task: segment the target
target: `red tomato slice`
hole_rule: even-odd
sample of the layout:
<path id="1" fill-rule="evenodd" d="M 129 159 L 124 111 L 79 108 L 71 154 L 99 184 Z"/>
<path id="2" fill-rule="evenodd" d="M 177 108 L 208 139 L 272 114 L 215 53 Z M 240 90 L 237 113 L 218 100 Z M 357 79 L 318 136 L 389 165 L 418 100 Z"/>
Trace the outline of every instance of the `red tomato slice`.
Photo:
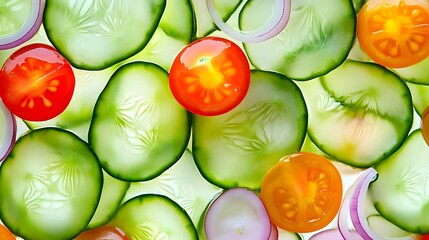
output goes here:
<path id="1" fill-rule="evenodd" d="M 386 67 L 397 68 L 407 67 L 417 63 L 425 59 L 429 54 L 429 2 L 417 0 L 370 0 L 362 7 L 357 16 L 357 36 L 362 49 L 376 62 Z"/>
<path id="2" fill-rule="evenodd" d="M 342 199 L 342 181 L 340 173 L 332 163 L 323 157 L 313 153 L 306 153 L 302 152 L 282 158 L 269 172 L 265 177 L 261 189 L 261 197 L 266 207 L 271 220 L 275 225 L 287 231 L 303 233 L 316 231 L 328 225 L 335 217 L 339 210 Z"/>
<path id="3" fill-rule="evenodd" d="M 206 37 L 193 42 L 185 47 L 176 57 L 170 70 L 169 82 L 172 93 L 178 102 L 185 108 L 191 112 L 200 115 L 211 116 L 226 113 L 238 105 L 243 99 L 248 91 L 250 80 L 250 68 L 249 63 L 245 55 L 239 46 L 229 40 L 217 37 Z"/>
<path id="4" fill-rule="evenodd" d="M 120 229 L 110 226 L 105 225 L 107 226 L 103 226 L 89 230 L 87 230 L 78 235 L 74 240 L 128 240 L 128 238 Z"/>
<path id="5" fill-rule="evenodd" d="M 4 225 L 0 224 L 0 239 L 3 240 L 16 240 L 15 236 L 7 229 Z"/>
<path id="6" fill-rule="evenodd" d="M 13 53 L 5 62 L 0 72 L 0 95 L 6 107 L 15 115 L 25 120 L 34 121 L 42 121 L 50 119 L 58 115 L 65 110 L 71 100 L 74 91 L 75 81 L 73 70 L 67 60 L 58 53 L 53 47 L 43 44 L 31 44 L 20 49 Z"/>

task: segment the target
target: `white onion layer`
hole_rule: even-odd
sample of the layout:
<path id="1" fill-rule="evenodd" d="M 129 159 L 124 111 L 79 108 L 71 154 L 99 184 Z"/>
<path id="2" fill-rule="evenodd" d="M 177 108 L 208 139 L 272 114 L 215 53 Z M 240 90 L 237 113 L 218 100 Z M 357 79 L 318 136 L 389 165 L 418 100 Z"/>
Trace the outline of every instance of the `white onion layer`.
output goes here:
<path id="1" fill-rule="evenodd" d="M 31 0 L 32 8 L 29 16 L 26 22 L 16 31 L 12 33 L 2 37 L 0 37 L 0 50 L 10 49 L 18 46 L 27 41 L 36 34 L 42 22 L 43 18 L 43 12 L 45 4 L 45 0 Z"/>
<path id="2" fill-rule="evenodd" d="M 16 137 L 16 133 L 17 129 L 15 117 L 11 113 L 5 106 L 1 100 L 0 98 L 0 162 L 4 160 L 7 157 L 14 145 Z"/>
<path id="3" fill-rule="evenodd" d="M 216 10 L 214 5 L 213 0 L 206 0 L 208 9 L 211 16 L 214 22 L 219 29 L 231 37 L 242 42 L 251 43 L 255 43 L 262 42 L 271 38 L 275 36 L 281 32 L 286 26 L 289 20 L 290 16 L 290 12 L 291 4 L 290 0 L 274 0 L 274 14 L 270 19 L 259 31 L 251 32 L 244 32 L 236 30 L 227 25 L 221 18 L 218 14 Z"/>

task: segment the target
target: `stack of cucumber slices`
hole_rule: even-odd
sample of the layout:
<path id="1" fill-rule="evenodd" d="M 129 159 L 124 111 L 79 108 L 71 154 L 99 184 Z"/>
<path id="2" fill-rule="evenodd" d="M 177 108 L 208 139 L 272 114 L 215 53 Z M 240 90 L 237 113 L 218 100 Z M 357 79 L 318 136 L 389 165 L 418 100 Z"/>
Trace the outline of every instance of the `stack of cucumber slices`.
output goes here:
<path id="1" fill-rule="evenodd" d="M 287 26 L 275 36 L 262 42 L 254 43 L 238 41 L 220 31 L 210 16 L 206 2 L 212 2 L 222 20 L 229 25 L 244 32 L 252 32 L 264 25 L 275 10 L 274 0 L 92 0 L 0 0 L 0 67 L 17 49 L 37 42 L 54 47 L 70 63 L 76 81 L 73 96 L 67 108 L 60 115 L 45 121 L 30 121 L 12 117 L 1 101 L 0 127 L 0 221 L 14 236 L 27 240 L 86 240 L 82 233 L 108 226 L 119 229 L 125 236 L 111 239 L 250 239 L 254 236 L 270 239 L 323 239 L 325 230 L 340 240 L 345 236 L 337 231 L 338 217 L 324 228 L 310 233 L 287 232 L 272 224 L 259 197 L 264 177 L 281 158 L 299 152 L 312 152 L 329 159 L 341 173 L 344 189 L 351 188 L 358 175 L 371 167 L 377 171 L 377 177 L 368 185 L 366 197 L 365 222 L 382 239 L 419 239 L 429 231 L 429 150 L 420 121 L 429 103 L 429 58 L 405 68 L 389 68 L 373 61 L 361 48 L 356 36 L 357 14 L 366 0 L 291 0 Z M 170 68 L 177 54 L 189 44 L 208 36 L 230 39 L 242 49 L 250 66 L 250 86 L 244 99 L 232 110 L 216 116 L 203 116 L 190 112 L 177 102 L 169 87 Z M 429 21 L 423 33 L 429 43 Z M 352 235 L 360 239 L 350 224 Z M 259 235 L 248 234 L 258 230 Z"/>

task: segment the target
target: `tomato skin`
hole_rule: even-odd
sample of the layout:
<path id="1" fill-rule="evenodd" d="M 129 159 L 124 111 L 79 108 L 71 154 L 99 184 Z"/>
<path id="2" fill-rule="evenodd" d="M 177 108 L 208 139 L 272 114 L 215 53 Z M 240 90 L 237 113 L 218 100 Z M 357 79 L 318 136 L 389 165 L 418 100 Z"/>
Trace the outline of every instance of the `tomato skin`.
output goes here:
<path id="1" fill-rule="evenodd" d="M 330 161 L 319 155 L 307 152 L 300 152 L 283 158 L 271 169 L 265 177 L 261 189 L 261 197 L 266 207 L 271 220 L 275 225 L 287 231 L 303 233 L 316 231 L 326 226 L 334 219 L 338 212 L 342 201 L 342 181 L 340 173 Z"/>
<path id="2" fill-rule="evenodd" d="M 15 236 L 7 229 L 4 225 L 0 224 L 0 239 L 3 240 L 16 240 Z"/>
<path id="3" fill-rule="evenodd" d="M 357 16 L 357 36 L 361 47 L 374 61 L 386 67 L 393 68 L 401 68 L 410 66 L 424 60 L 429 54 L 429 3 L 419 0 L 370 0 L 362 7 Z"/>
<path id="4" fill-rule="evenodd" d="M 205 116 L 211 116 L 223 114 L 231 110 L 241 102 L 247 93 L 250 82 L 250 65 L 244 53 L 239 46 L 229 40 L 218 37 L 205 37 L 191 43 L 183 49 L 176 57 L 171 67 L 169 81 L 172 94 L 181 105 L 192 113 Z"/>
<path id="5" fill-rule="evenodd" d="M 23 47 L 12 54 L 5 62 L 0 72 L 0 95 L 6 107 L 15 115 L 25 120 L 32 121 L 41 121 L 48 120 L 58 115 L 65 110 L 72 98 L 75 85 L 75 80 L 73 71 L 67 60 L 62 56 L 51 46 L 44 44 L 32 44 Z"/>
<path id="6" fill-rule="evenodd" d="M 105 226 L 98 227 L 90 230 L 87 230 L 78 235 L 74 240 L 128 240 L 128 238 L 120 229 L 110 226 L 105 225 Z"/>

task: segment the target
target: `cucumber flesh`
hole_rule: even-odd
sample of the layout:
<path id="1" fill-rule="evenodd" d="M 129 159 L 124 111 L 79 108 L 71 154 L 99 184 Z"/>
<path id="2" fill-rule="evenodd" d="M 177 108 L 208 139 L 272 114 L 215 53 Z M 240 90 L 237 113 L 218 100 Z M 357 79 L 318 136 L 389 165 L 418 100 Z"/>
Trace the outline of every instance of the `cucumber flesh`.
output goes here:
<path id="1" fill-rule="evenodd" d="M 406 85 L 398 76 L 384 68 L 372 63 L 347 61 L 329 74 L 314 80 L 298 83 L 303 91 L 310 114 L 308 132 L 311 139 L 317 147 L 336 160 L 355 167 L 369 167 L 386 158 L 398 149 L 405 140 L 413 124 L 413 111 L 411 95 Z"/>
<path id="2" fill-rule="evenodd" d="M 190 218 L 184 210 L 176 203 L 167 197 L 162 195 L 150 194 L 144 194 L 132 198 L 123 204 L 112 221 L 107 224 L 113 226 L 115 226 L 124 231 L 130 240 L 151 239 L 176 239 L 197 240 L 198 238 L 197 232 Z"/>
<path id="3" fill-rule="evenodd" d="M 125 195 L 130 185 L 129 182 L 122 181 L 112 177 L 103 170 L 103 186 L 101 195 L 99 203 L 95 212 L 91 220 L 85 229 L 92 229 L 103 225 L 110 221 L 113 217 L 117 210 L 120 206 Z"/>
<path id="4" fill-rule="evenodd" d="M 144 62 L 133 62 L 121 66 L 113 75 L 100 95 L 96 103 L 89 131 L 89 142 L 96 153 L 104 170 L 112 176 L 123 181 L 140 181 L 149 180 L 156 177 L 171 166 L 181 157 L 187 146 L 190 134 L 190 120 L 188 112 L 175 100 L 169 88 L 168 81 L 168 73 L 156 64 Z"/>
<path id="5" fill-rule="evenodd" d="M 187 150 L 179 160 L 179 161 L 170 168 L 164 172 L 158 177 L 149 181 L 137 182 L 132 183 L 125 196 L 123 201 L 127 201 L 133 197 L 146 193 L 150 193 L 164 195 L 168 197 L 180 205 L 188 214 L 196 227 L 201 218 L 204 218 L 203 213 L 205 208 L 216 195 L 221 192 L 221 189 L 211 184 L 201 176 L 196 166 L 191 152 Z"/>
<path id="6" fill-rule="evenodd" d="M 192 145 L 194 158 L 201 173 L 208 181 L 222 188 L 245 187 L 256 190 L 260 189 L 263 178 L 273 165 L 279 161 L 281 157 L 299 151 L 304 140 L 307 124 L 307 109 L 300 90 L 293 82 L 282 75 L 270 72 L 252 71 L 249 92 L 241 103 L 234 109 L 228 113 L 213 117 L 193 116 L 193 140 Z"/>
<path id="7" fill-rule="evenodd" d="M 429 218 L 427 217 L 429 213 L 429 170 L 427 166 L 429 153 L 429 149 L 419 129 L 412 132 L 401 149 L 375 167 L 379 174 L 377 180 L 372 183 L 369 188 L 369 192 L 375 207 L 382 216 L 392 223 L 408 232 L 419 234 L 425 234 L 429 233 Z"/>
<path id="8" fill-rule="evenodd" d="M 206 2 L 206 0 L 192 0 L 192 3 L 196 18 L 196 38 L 201 38 L 210 34 L 216 30 L 216 26 L 210 16 Z M 241 3 L 244 0 L 212 0 L 219 15 L 225 21 L 231 16 Z"/>
<path id="9" fill-rule="evenodd" d="M 87 143 L 72 133 L 58 128 L 46 128 L 32 131 L 20 137 L 11 153 L 0 166 L 0 217 L 4 224 L 16 235 L 26 239 L 71 239 L 84 230 L 94 213 L 99 202 L 103 180 L 102 172 L 97 157 Z"/>
<path id="10" fill-rule="evenodd" d="M 423 116 L 422 115 L 425 110 L 429 105 L 429 95 L 427 94 L 429 90 L 429 85 L 425 85 L 412 83 L 410 82 L 406 82 L 407 85 L 411 92 L 413 101 L 413 105 L 415 109 L 419 116 Z"/>
<path id="11" fill-rule="evenodd" d="M 61 54 L 67 58 L 72 65 L 76 68 L 88 70 L 99 70 L 104 69 L 130 57 L 143 49 L 149 41 L 156 29 L 166 6 L 166 0 L 124 1 L 114 1 L 106 0 L 96 1 L 78 0 L 74 1 L 64 0 L 46 0 L 43 23 L 48 37 L 50 41 Z"/>
<path id="12" fill-rule="evenodd" d="M 426 58 L 426 59 L 420 62 L 409 67 L 403 68 L 399 68 L 391 69 L 404 80 L 408 82 L 419 84 L 429 85 L 429 70 L 428 72 L 429 64 L 429 57 Z"/>
<path id="13" fill-rule="evenodd" d="M 350 0 L 306 0 L 302 1 L 291 1 L 291 15 L 287 26 L 275 37 L 261 43 L 251 44 L 244 43 L 244 48 L 251 63 L 258 69 L 279 72 L 291 79 L 298 80 L 308 80 L 325 74 L 339 66 L 347 57 L 355 39 L 355 29 L 356 15 Z M 240 12 L 239 21 L 240 29 L 244 31 L 250 31 L 264 25 L 267 20 L 272 14 L 272 4 L 268 4 L 266 0 L 249 0 Z"/>

